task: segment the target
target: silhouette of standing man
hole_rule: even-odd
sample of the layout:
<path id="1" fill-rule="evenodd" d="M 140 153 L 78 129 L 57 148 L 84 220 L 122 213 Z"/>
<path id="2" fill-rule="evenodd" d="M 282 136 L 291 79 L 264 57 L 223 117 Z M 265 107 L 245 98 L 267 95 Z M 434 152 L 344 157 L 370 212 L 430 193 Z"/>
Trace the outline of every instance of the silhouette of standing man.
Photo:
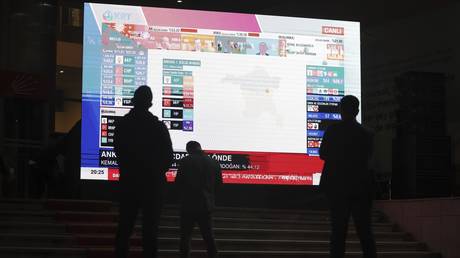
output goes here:
<path id="1" fill-rule="evenodd" d="M 166 181 L 165 174 L 172 162 L 173 156 L 171 140 L 166 126 L 147 110 L 152 106 L 152 92 L 148 86 L 140 86 L 135 92 L 132 100 L 134 107 L 130 112 L 117 122 L 114 137 L 114 149 L 116 153 L 120 170 L 120 196 L 119 219 L 115 250 L 117 258 L 128 257 L 129 249 L 129 242 L 139 209 L 142 209 L 142 236 L 143 254 L 145 258 L 157 257 L 157 235 L 162 203 L 163 187 Z"/>
<path id="2" fill-rule="evenodd" d="M 356 121 L 355 117 L 359 112 L 359 101 L 356 97 L 349 95 L 343 97 L 339 106 L 342 119 L 339 123 L 329 126 L 324 134 L 320 149 L 320 158 L 325 161 L 320 183 L 320 188 L 326 195 L 329 202 L 332 231 L 330 243 L 330 258 L 343 258 L 345 254 L 345 244 L 350 214 L 353 218 L 355 227 L 361 243 L 364 258 L 376 258 L 376 248 L 371 223 L 373 192 L 373 176 L 367 167 L 372 151 L 373 135 Z"/>
<path id="3" fill-rule="evenodd" d="M 207 246 L 208 257 L 217 257 L 217 249 L 213 233 L 212 224 L 212 213 L 215 203 L 215 191 L 222 183 L 222 178 L 220 165 L 203 152 L 199 143 L 195 141 L 191 141 L 186 144 L 186 149 L 189 155 L 181 160 L 179 166 L 176 178 L 176 184 L 179 190 L 181 207 L 180 230 L 180 253 L 182 258 L 190 257 L 190 245 L 192 233 L 195 223 L 198 224 L 203 238 Z"/>

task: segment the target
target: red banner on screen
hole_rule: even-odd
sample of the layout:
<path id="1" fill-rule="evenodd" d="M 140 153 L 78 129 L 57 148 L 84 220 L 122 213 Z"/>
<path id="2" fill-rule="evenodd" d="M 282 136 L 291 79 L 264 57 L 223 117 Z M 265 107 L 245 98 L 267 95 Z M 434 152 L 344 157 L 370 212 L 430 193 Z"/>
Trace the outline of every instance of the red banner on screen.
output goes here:
<path id="1" fill-rule="evenodd" d="M 275 184 L 298 185 L 313 185 L 318 183 L 323 164 L 323 161 L 316 156 L 309 156 L 305 154 L 285 153 L 242 152 L 205 151 L 209 155 L 220 163 L 222 170 L 222 174 L 224 183 L 239 184 Z M 168 182 L 173 182 L 176 174 L 176 168 L 172 168 L 167 174 Z"/>

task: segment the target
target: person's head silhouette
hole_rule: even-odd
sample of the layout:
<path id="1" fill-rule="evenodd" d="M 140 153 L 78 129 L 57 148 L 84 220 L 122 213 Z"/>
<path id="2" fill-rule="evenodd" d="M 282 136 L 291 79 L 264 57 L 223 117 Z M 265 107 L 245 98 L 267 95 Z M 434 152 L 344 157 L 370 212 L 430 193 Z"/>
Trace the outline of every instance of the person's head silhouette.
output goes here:
<path id="1" fill-rule="evenodd" d="M 358 115 L 359 111 L 359 99 L 352 95 L 347 95 L 342 98 L 339 105 L 341 117 L 343 121 L 347 121 L 354 120 L 357 115 Z"/>
<path id="2" fill-rule="evenodd" d="M 201 146 L 199 142 L 193 141 L 189 141 L 186 145 L 186 151 L 190 154 L 198 154 L 203 152 L 201 148 Z"/>
<path id="3" fill-rule="evenodd" d="M 135 90 L 134 95 L 132 102 L 134 106 L 134 108 L 139 109 L 149 109 L 152 105 L 152 93 L 150 88 L 146 85 L 141 86 Z"/>

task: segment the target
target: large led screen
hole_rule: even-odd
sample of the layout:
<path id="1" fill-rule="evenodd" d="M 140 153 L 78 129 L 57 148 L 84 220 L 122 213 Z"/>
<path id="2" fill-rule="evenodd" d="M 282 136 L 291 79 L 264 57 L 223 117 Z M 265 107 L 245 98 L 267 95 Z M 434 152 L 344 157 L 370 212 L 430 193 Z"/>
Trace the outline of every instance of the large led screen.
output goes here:
<path id="1" fill-rule="evenodd" d="M 343 95 L 352 94 L 360 98 L 360 30 L 357 22 L 233 13 L 85 3 L 84 8 L 84 38 L 82 103 L 81 179 L 118 180 L 119 174 L 117 159 L 112 147 L 116 122 L 132 108 L 131 99 L 136 88 L 141 85 L 148 85 L 153 91 L 153 104 L 150 111 L 166 124 L 172 139 L 176 161 L 185 155 L 185 145 L 190 140 L 197 140 L 209 155 L 221 164 L 224 183 L 318 185 L 323 163 L 317 155 L 325 128 L 340 119 L 338 103 Z M 168 181 L 174 181 L 176 166 L 175 162 L 166 174 Z"/>

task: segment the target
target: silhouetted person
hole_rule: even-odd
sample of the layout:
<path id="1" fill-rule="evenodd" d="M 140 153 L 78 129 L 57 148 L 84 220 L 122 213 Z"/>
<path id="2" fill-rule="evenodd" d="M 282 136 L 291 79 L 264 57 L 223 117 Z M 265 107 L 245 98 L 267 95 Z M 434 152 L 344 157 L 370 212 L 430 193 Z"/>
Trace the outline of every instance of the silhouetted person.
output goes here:
<path id="1" fill-rule="evenodd" d="M 195 141 L 191 141 L 186 144 L 186 149 L 189 155 L 180 161 L 175 183 L 178 187 L 180 196 L 180 249 L 181 257 L 190 257 L 190 245 L 193 229 L 196 222 L 198 224 L 203 238 L 206 243 L 209 257 L 217 257 L 217 249 L 214 238 L 212 222 L 212 214 L 215 204 L 215 191 L 222 183 L 221 169 L 219 164 L 203 152 L 199 143 Z"/>
<path id="2" fill-rule="evenodd" d="M 118 159 L 120 171 L 120 196 L 119 219 L 116 241 L 116 258 L 127 257 L 129 250 L 129 242 L 139 209 L 142 209 L 142 241 L 144 258 L 157 257 L 157 235 L 162 203 L 163 188 L 166 181 L 165 173 L 171 165 L 173 156 L 170 136 L 166 126 L 148 111 L 152 101 L 152 92 L 148 86 L 141 86 L 135 91 L 133 99 L 134 108 L 116 123 L 114 143 L 114 149 Z"/>
<path id="3" fill-rule="evenodd" d="M 64 142 L 62 136 L 56 133 L 52 133 L 49 137 L 47 143 L 40 151 L 34 159 L 28 162 L 31 166 L 30 183 L 30 195 L 34 198 L 41 198 L 45 197 L 52 198 L 60 198 L 67 197 L 63 194 L 66 189 L 63 185 L 63 169 L 62 162 L 57 162 L 64 152 Z"/>
<path id="4" fill-rule="evenodd" d="M 65 163 L 64 184 L 66 189 L 65 194 L 67 198 L 78 198 L 80 195 L 80 168 L 81 146 L 81 120 L 77 121 L 67 134 L 64 139 L 65 159 Z"/>
<path id="5" fill-rule="evenodd" d="M 5 164 L 4 161 L 2 150 L 0 148 L 0 198 L 6 197 L 6 189 L 7 189 L 6 185 L 8 172 Z"/>
<path id="6" fill-rule="evenodd" d="M 320 158 L 325 161 L 320 183 L 320 189 L 325 193 L 329 203 L 332 228 L 330 254 L 331 258 L 343 258 L 345 253 L 345 244 L 350 214 L 353 218 L 355 227 L 361 243 L 364 258 L 376 258 L 376 247 L 371 225 L 373 193 L 373 176 L 368 168 L 368 164 L 372 151 L 373 135 L 356 121 L 355 117 L 359 112 L 359 100 L 355 97 L 350 95 L 342 98 L 340 105 L 341 121 L 328 127 L 324 135 L 320 149 Z"/>

